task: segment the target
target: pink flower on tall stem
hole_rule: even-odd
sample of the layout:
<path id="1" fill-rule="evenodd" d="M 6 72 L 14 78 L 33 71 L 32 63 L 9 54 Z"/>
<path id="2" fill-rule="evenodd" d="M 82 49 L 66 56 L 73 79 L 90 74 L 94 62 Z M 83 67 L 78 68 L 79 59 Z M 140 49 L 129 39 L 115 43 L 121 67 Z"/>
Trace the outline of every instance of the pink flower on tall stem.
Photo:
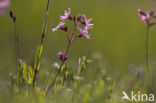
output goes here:
<path id="1" fill-rule="evenodd" d="M 65 64 L 65 63 L 68 58 L 68 54 L 71 43 L 72 45 L 72 41 L 74 41 L 78 36 L 79 38 L 83 36 L 88 39 L 90 38 L 90 35 L 88 34 L 88 30 L 92 28 L 93 24 L 90 24 L 90 21 L 93 19 L 87 19 L 85 15 L 78 14 L 76 18 L 76 16 L 71 17 L 73 16 L 69 16 L 71 12 L 71 11 L 70 7 L 68 10 L 65 10 L 65 14 L 64 16 L 60 16 L 60 20 L 61 20 L 60 24 L 56 27 L 52 29 L 53 32 L 57 31 L 59 29 L 65 31 L 67 33 L 67 37 L 68 43 L 64 53 L 61 51 L 59 51 L 57 55 L 58 55 L 59 60 L 61 61 L 60 65 L 58 69 L 58 71 L 54 77 L 54 78 L 48 87 L 45 93 L 46 96 L 50 90 L 54 85 L 57 78 L 60 73 L 62 68 Z M 73 27 L 71 28 L 73 28 L 72 32 L 69 32 L 67 28 L 70 28 L 66 26 L 64 26 L 67 21 L 68 20 L 72 21 L 74 25 L 72 25 Z M 80 28 L 81 26 L 80 25 L 84 26 L 81 28 Z M 83 18 L 84 20 L 82 21 L 81 19 Z M 79 33 L 76 32 L 78 31 Z"/>
<path id="2" fill-rule="evenodd" d="M 145 60 L 146 64 L 146 67 L 149 71 L 150 67 L 149 69 L 150 66 L 149 61 L 149 33 L 150 27 L 156 24 L 156 22 L 155 21 L 151 21 L 156 18 L 156 12 L 152 10 L 145 12 L 144 12 L 140 9 L 138 9 L 138 14 L 142 22 L 143 22 L 147 25 L 146 40 L 146 44 L 145 48 L 146 46 L 145 53 L 145 58 L 146 56 Z"/>

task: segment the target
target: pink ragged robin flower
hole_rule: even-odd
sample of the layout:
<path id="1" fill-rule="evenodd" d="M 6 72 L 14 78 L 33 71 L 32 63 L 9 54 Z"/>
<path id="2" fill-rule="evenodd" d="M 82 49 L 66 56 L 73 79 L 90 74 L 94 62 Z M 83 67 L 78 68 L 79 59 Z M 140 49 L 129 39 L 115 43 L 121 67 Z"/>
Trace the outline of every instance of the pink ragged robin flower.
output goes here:
<path id="1" fill-rule="evenodd" d="M 140 9 L 138 9 L 138 14 L 142 22 L 146 23 L 150 23 L 150 21 L 154 18 L 156 18 L 156 13 L 152 10 L 145 12 L 144 12 Z"/>
<path id="2" fill-rule="evenodd" d="M 72 19 L 73 18 L 69 16 L 71 12 L 71 9 L 69 7 L 68 10 L 65 10 L 65 15 L 64 16 L 60 16 L 60 20 L 64 21 L 64 20 L 68 19 Z"/>

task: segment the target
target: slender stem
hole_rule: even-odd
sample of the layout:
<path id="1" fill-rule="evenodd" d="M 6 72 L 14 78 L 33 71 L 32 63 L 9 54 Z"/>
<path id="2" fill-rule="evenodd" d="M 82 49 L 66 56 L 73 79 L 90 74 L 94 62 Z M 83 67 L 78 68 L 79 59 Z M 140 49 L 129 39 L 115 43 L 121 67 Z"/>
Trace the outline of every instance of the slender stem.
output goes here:
<path id="1" fill-rule="evenodd" d="M 21 67 L 20 60 L 20 47 L 19 38 L 16 26 L 16 18 L 13 13 L 14 12 L 10 11 L 10 16 L 13 21 L 14 25 L 15 38 L 16 44 L 15 42 L 16 54 L 16 60 L 17 64 L 16 62 L 17 66 L 17 69 L 19 73 L 18 77 L 19 79 L 18 83 L 19 81 L 19 89 L 20 87 L 20 65 Z"/>
<path id="2" fill-rule="evenodd" d="M 47 21 L 48 19 L 49 6 L 50 0 L 47 0 L 47 4 L 46 11 L 44 24 L 42 33 L 41 38 L 41 42 L 42 44 L 45 36 Z"/>
<path id="3" fill-rule="evenodd" d="M 15 42 L 16 53 L 16 57 L 17 61 L 16 59 L 17 63 L 17 67 L 19 71 L 20 65 L 20 46 L 18 34 L 16 26 L 16 18 L 13 13 L 14 12 L 10 11 L 10 16 L 13 21 L 14 25 L 15 38 L 16 44 Z"/>
<path id="4" fill-rule="evenodd" d="M 148 71 L 149 69 L 149 23 L 147 23 L 147 27 L 146 40 L 146 65 Z"/>
<path id="5" fill-rule="evenodd" d="M 62 85 L 63 87 L 66 77 L 66 75 L 67 67 L 65 63 L 65 69 L 64 67 L 63 76 Z"/>
<path id="6" fill-rule="evenodd" d="M 68 36 L 68 44 L 67 47 L 63 56 L 63 58 L 65 58 L 65 56 L 67 56 L 69 50 L 69 47 L 70 47 L 72 41 L 73 41 L 74 36 L 76 29 L 77 26 L 75 20 L 74 20 L 74 29 L 73 29 L 73 32 L 72 34 L 71 37 L 69 36 L 69 33 L 67 32 L 67 36 Z M 58 71 L 51 83 L 49 86 L 46 90 L 45 92 L 45 96 L 47 96 L 48 95 L 48 93 L 53 86 L 62 68 L 63 64 L 65 63 L 65 60 L 62 61 L 59 67 Z M 69 37 L 70 37 L 70 38 Z"/>
<path id="7" fill-rule="evenodd" d="M 15 33 L 16 41 L 16 45 L 17 57 L 17 61 L 18 69 L 20 69 L 20 46 L 18 33 L 16 27 L 16 22 L 14 22 Z"/>
<path id="8" fill-rule="evenodd" d="M 55 76 L 51 83 L 45 92 L 45 96 L 49 95 L 48 94 L 48 93 L 53 86 L 60 72 L 63 65 L 65 61 L 63 60 L 60 65 L 58 71 Z M 68 44 L 66 50 L 64 54 L 64 57 L 67 55 L 71 42 L 68 42 Z"/>
<path id="9" fill-rule="evenodd" d="M 48 18 L 49 6 L 50 0 L 47 0 L 47 5 L 46 9 L 45 18 L 43 29 L 41 36 L 40 47 L 43 43 L 43 42 L 45 35 L 47 22 Z M 33 81 L 33 89 L 35 86 L 35 84 L 38 71 L 36 67 L 35 69 Z"/>

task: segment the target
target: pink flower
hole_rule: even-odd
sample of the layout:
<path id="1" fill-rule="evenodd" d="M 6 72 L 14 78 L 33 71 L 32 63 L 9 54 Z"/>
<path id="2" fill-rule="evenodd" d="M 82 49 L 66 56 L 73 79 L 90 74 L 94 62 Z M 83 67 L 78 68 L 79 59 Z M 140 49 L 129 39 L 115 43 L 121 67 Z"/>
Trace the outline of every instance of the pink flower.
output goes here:
<path id="1" fill-rule="evenodd" d="M 84 28 L 86 30 L 93 28 L 93 26 L 92 28 L 93 24 L 90 24 L 90 22 L 92 19 L 93 18 L 87 19 L 85 15 L 84 16 L 85 21 Z"/>
<path id="2" fill-rule="evenodd" d="M 78 37 L 82 37 L 83 36 L 87 38 L 88 39 L 90 39 L 90 35 L 88 34 L 88 30 L 94 27 L 92 27 L 93 25 L 94 24 L 90 24 L 90 22 L 92 19 L 93 18 L 87 19 L 88 18 L 84 15 L 83 14 L 84 20 L 84 21 L 80 23 L 84 25 L 83 29 L 81 28 L 77 25 L 77 27 L 80 33 L 78 36 Z"/>
<path id="3" fill-rule="evenodd" d="M 59 25 L 52 29 L 53 32 L 57 31 L 59 28 L 63 28 L 63 24 L 64 26 L 65 22 L 60 22 Z"/>
<path id="4" fill-rule="evenodd" d="M 72 19 L 73 18 L 69 16 L 71 12 L 71 9 L 69 7 L 68 10 L 65 10 L 65 15 L 64 16 L 60 16 L 60 20 L 64 21 L 64 20 L 68 19 Z"/>
<path id="5" fill-rule="evenodd" d="M 149 23 L 152 18 L 155 18 L 155 14 L 153 13 L 156 13 L 152 10 L 148 11 L 145 13 L 140 9 L 138 9 L 138 14 L 142 22 L 147 23 Z"/>
<path id="6" fill-rule="evenodd" d="M 10 5 L 10 1 L 8 0 L 3 0 L 1 1 L 0 2 L 0 14 L 3 14 Z"/>
<path id="7" fill-rule="evenodd" d="M 65 14 L 64 16 L 60 16 L 61 21 L 59 25 L 51 30 L 54 32 L 57 31 L 59 29 L 63 30 L 63 31 L 67 32 L 68 36 L 67 34 L 69 42 L 71 42 L 70 37 L 70 36 L 67 30 L 67 26 L 64 26 L 66 22 L 66 21 L 64 20 L 69 19 L 74 22 L 74 28 L 78 30 L 79 32 L 79 34 L 75 34 L 74 36 L 76 37 L 80 37 L 84 36 L 85 38 L 90 39 L 90 34 L 88 34 L 88 30 L 92 28 L 93 28 L 93 24 L 90 23 L 92 19 L 93 18 L 87 19 L 88 18 L 84 15 L 80 14 L 78 14 L 76 18 L 75 16 L 73 17 L 69 16 L 71 12 L 71 11 L 70 7 L 68 10 L 65 10 Z M 80 26 L 81 25 L 84 27 L 80 28 Z M 74 33 L 71 34 L 74 34 L 75 32 L 77 30 L 74 30 Z M 84 19 L 82 22 L 83 17 Z"/>
<path id="8" fill-rule="evenodd" d="M 82 29 L 78 26 L 77 27 L 80 33 L 78 36 L 78 37 L 82 37 L 83 36 L 87 38 L 88 39 L 90 39 L 90 35 L 88 34 L 88 30 Z"/>

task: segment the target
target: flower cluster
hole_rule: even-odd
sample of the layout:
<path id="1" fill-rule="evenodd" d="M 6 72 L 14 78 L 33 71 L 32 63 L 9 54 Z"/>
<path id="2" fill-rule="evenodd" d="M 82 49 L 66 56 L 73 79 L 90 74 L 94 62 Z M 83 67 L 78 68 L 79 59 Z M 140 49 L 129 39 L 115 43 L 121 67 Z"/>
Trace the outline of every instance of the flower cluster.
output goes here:
<path id="1" fill-rule="evenodd" d="M 138 9 L 138 14 L 142 22 L 146 23 L 144 24 L 148 24 L 152 25 L 156 24 L 156 22 L 154 22 L 150 23 L 150 21 L 155 18 L 156 18 L 156 12 L 152 10 L 145 12 L 144 12 L 140 9 Z"/>
<path id="2" fill-rule="evenodd" d="M 92 18 L 88 19 L 87 18 L 85 15 L 79 14 L 75 17 L 74 15 L 73 17 L 69 14 L 71 14 L 71 10 L 70 7 L 67 11 L 66 9 L 65 12 L 64 16 L 60 16 L 60 18 L 59 18 L 61 21 L 56 27 L 52 29 L 53 32 L 57 31 L 59 29 L 65 31 L 67 34 L 68 40 L 68 44 L 67 48 L 65 52 L 65 53 L 64 55 L 62 51 L 59 51 L 58 53 L 58 57 L 62 62 L 66 61 L 68 57 L 67 54 L 70 43 L 77 37 L 80 38 L 80 37 L 84 37 L 88 39 L 90 38 L 90 34 L 88 32 L 89 29 L 93 28 L 93 24 L 92 24 L 89 22 L 93 19 Z M 74 24 L 74 29 L 72 33 L 69 33 L 68 31 L 68 27 L 66 25 L 66 21 L 69 20 L 73 22 Z M 76 34 L 76 29 L 79 32 L 77 33 Z"/>
<path id="3" fill-rule="evenodd" d="M 90 34 L 88 32 L 89 29 L 93 28 L 93 26 L 92 28 L 93 24 L 90 24 L 90 22 L 92 19 L 93 18 L 87 19 L 88 18 L 84 15 L 78 14 L 77 17 L 73 16 L 75 17 L 70 16 L 71 12 L 71 11 L 70 7 L 68 10 L 65 10 L 65 15 L 64 16 L 60 16 L 60 18 L 61 22 L 56 27 L 52 29 L 53 32 L 57 31 L 59 29 L 63 30 L 67 32 L 67 27 L 63 25 L 67 24 L 66 23 L 65 24 L 66 20 L 70 20 L 74 22 L 76 27 L 79 32 L 79 34 L 75 34 L 76 37 L 82 37 L 83 36 L 87 38 L 88 40 L 90 38 Z M 84 25 L 83 26 L 83 28 L 80 28 L 80 24 Z M 84 21 L 81 20 L 84 18 Z"/>
<path id="4" fill-rule="evenodd" d="M 8 0 L 3 0 L 1 1 L 0 2 L 0 14 L 3 14 L 10 5 L 10 1 Z"/>

